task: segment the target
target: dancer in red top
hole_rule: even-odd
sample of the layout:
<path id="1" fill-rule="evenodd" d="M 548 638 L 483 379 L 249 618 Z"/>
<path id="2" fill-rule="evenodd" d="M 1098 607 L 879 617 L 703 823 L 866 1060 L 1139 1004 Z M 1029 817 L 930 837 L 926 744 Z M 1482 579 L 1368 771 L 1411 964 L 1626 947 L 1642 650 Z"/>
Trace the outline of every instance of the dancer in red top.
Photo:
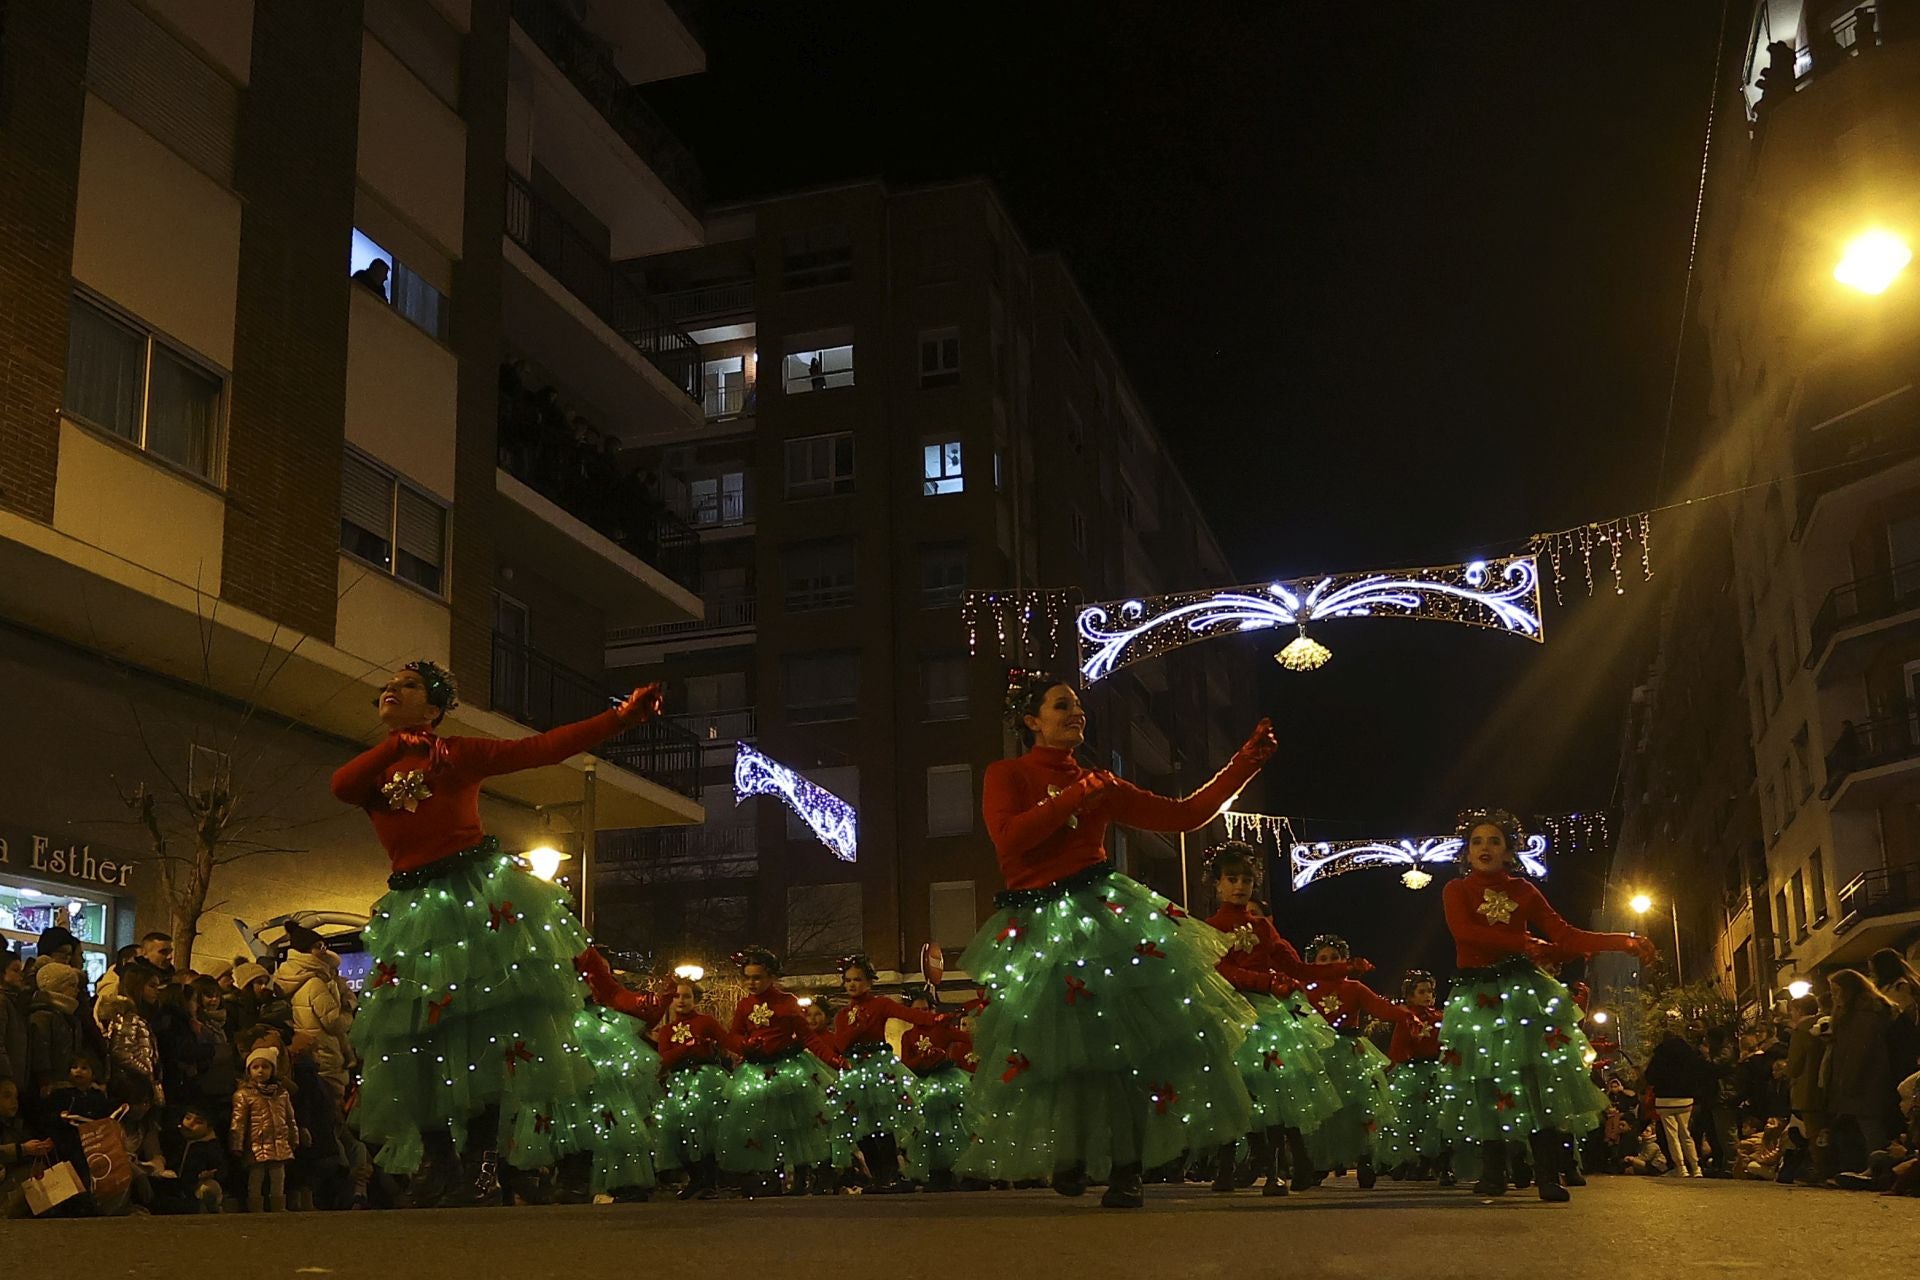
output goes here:
<path id="1" fill-rule="evenodd" d="M 1023 757 L 989 764 L 983 780 L 983 813 L 1008 889 L 961 961 L 989 993 L 977 1026 L 976 1049 L 987 1067 L 974 1077 L 969 1110 L 976 1138 L 957 1170 L 967 1177 L 1018 1182 L 1052 1176 L 1056 1191 L 1078 1196 L 1091 1178 L 1108 1180 L 1107 1207 L 1139 1207 L 1142 1169 L 1237 1138 L 1250 1126 L 1250 1102 L 1233 1060 L 1251 1011 L 1213 967 L 1226 950 L 1226 939 L 1166 899 L 1113 870 L 1103 846 L 1106 829 L 1116 822 L 1162 831 L 1202 828 L 1259 770 L 1277 744 L 1264 720 L 1219 776 L 1183 800 L 1155 795 L 1102 770 L 1084 769 L 1073 756 L 1084 740 L 1086 716 L 1072 685 L 1016 672 L 1009 689 L 1008 718 L 1031 747 Z"/>
<path id="2" fill-rule="evenodd" d="M 1314 979 L 1305 983 L 1304 992 L 1341 1038 L 1341 1043 L 1325 1055 L 1330 1080 L 1342 1097 L 1342 1108 L 1306 1140 L 1318 1179 L 1329 1169 L 1354 1168 L 1359 1187 L 1370 1190 L 1378 1179 L 1372 1152 L 1377 1132 L 1394 1121 L 1394 1108 L 1386 1083 L 1387 1056 L 1366 1036 L 1373 1019 L 1393 1020 L 1397 1007 L 1351 976 L 1329 981 Z M 1322 934 L 1311 942 L 1307 952 L 1316 966 L 1344 965 L 1350 961 L 1350 945 L 1338 935 Z"/>
<path id="3" fill-rule="evenodd" d="M 924 1183 L 929 1192 L 948 1192 L 955 1189 L 953 1167 L 972 1140 L 964 1106 L 970 1085 L 966 1059 L 972 1055 L 972 1038 L 964 1029 L 943 1019 L 933 1025 L 909 1027 L 902 1038 L 901 1059 L 918 1079 L 919 1118 L 908 1137 L 906 1153 L 910 1176 Z M 912 1002 L 915 1010 L 932 1011 L 932 997 L 922 995 Z"/>
<path id="4" fill-rule="evenodd" d="M 910 1139 L 919 1118 L 919 1080 L 900 1060 L 886 1040 L 887 1023 L 895 1018 L 917 1027 L 932 1027 L 942 1022 L 938 1014 L 913 1008 L 872 992 L 873 966 L 867 956 L 855 954 L 842 960 L 841 975 L 847 999 L 833 1021 L 832 1041 L 836 1052 L 848 1062 L 831 1091 L 838 1108 L 841 1141 L 865 1155 L 875 1194 L 888 1194 L 912 1189 L 900 1181 L 900 1139 Z"/>
<path id="5" fill-rule="evenodd" d="M 1397 1177 L 1423 1178 L 1435 1170 L 1442 1186 L 1454 1186 L 1448 1138 L 1440 1119 L 1439 1030 L 1442 1014 L 1436 1003 L 1436 982 L 1431 972 L 1410 968 L 1402 979 L 1402 1001 L 1395 1005 L 1394 1031 L 1390 1048 L 1389 1091 L 1394 1104 L 1394 1121 L 1377 1133 L 1376 1148 L 1381 1166 L 1394 1171 Z"/>
<path id="6" fill-rule="evenodd" d="M 1322 968 L 1305 963 L 1267 917 L 1255 914 L 1251 903 L 1259 880 L 1261 857 L 1252 846 L 1231 839 L 1211 849 L 1206 866 L 1221 907 L 1206 923 L 1228 935 L 1232 948 L 1216 968 L 1247 998 L 1255 1015 L 1235 1060 L 1251 1098 L 1254 1125 L 1247 1136 L 1254 1166 L 1266 1178 L 1263 1195 L 1280 1196 L 1289 1190 L 1280 1169 L 1290 1153 L 1296 1183 L 1303 1189 L 1313 1186 L 1312 1169 L 1303 1134 L 1316 1130 L 1339 1111 L 1342 1101 L 1322 1057 L 1334 1050 L 1338 1037 L 1297 988 L 1309 978 L 1334 981 L 1371 966 L 1342 963 Z M 1215 1191 L 1235 1190 L 1235 1144 L 1224 1144 L 1216 1154 Z"/>
<path id="7" fill-rule="evenodd" d="M 730 1030 L 742 1062 L 732 1077 L 719 1134 L 721 1169 L 748 1179 L 748 1193 L 778 1194 L 777 1172 L 783 1169 L 797 1179 L 831 1162 L 832 1131 L 826 1087 L 827 1071 L 805 1050 L 809 1032 L 798 1000 L 778 985 L 779 963 L 771 951 L 754 947 L 736 956 L 749 992 L 737 1003 Z"/>
<path id="8" fill-rule="evenodd" d="M 656 1116 L 655 1139 L 658 1166 L 661 1170 L 686 1169 L 690 1175 L 678 1198 L 711 1199 L 718 1191 L 719 1130 L 730 1080 L 722 1055 L 739 1044 L 728 1030 L 699 1008 L 704 994 L 697 982 L 683 978 L 675 982 L 670 1004 L 654 1033 L 661 1059 L 665 1095 Z"/>
<path id="9" fill-rule="evenodd" d="M 587 720 L 514 741 L 439 736 L 436 728 L 458 701 L 452 676 L 424 659 L 395 672 L 376 704 L 388 735 L 332 775 L 333 795 L 366 811 L 393 867 L 388 893 L 376 903 L 363 937 L 375 963 L 351 1033 L 364 1066 L 357 1120 L 381 1167 L 405 1174 L 429 1167 L 412 1189 L 416 1202 L 472 1203 L 496 1196 L 494 1150 L 522 1169 L 546 1168 L 575 1153 L 593 1153 L 595 1190 L 652 1186 L 651 1146 L 646 1124 L 657 1088 L 657 1055 L 626 1021 L 588 1007 L 575 963 L 589 948 L 563 890 L 518 869 L 480 825 L 478 795 L 486 778 L 564 761 L 660 711 L 659 686 L 637 689 L 620 705 Z M 458 1147 L 472 1133 L 462 1178 Z"/>
<path id="10" fill-rule="evenodd" d="M 1525 836 L 1513 815 L 1498 810 L 1470 815 L 1462 824 L 1462 875 L 1447 885 L 1443 897 L 1447 923 L 1455 941 L 1459 972 L 1441 1024 L 1441 1060 L 1444 1074 L 1443 1126 L 1450 1132 L 1456 1151 L 1466 1142 L 1480 1143 L 1481 1175 L 1474 1192 L 1494 1196 L 1506 1192 L 1507 1142 L 1525 1139 L 1532 1144 L 1536 1185 L 1542 1200 L 1565 1201 L 1569 1194 L 1560 1181 L 1562 1149 L 1596 1125 L 1608 1104 L 1591 1081 L 1578 1011 L 1565 987 L 1541 971 L 1533 958 L 1555 948 L 1575 955 L 1620 950 L 1652 959 L 1652 943 L 1631 934 L 1590 932 L 1574 928 L 1554 912 L 1536 886 L 1511 872 Z"/>

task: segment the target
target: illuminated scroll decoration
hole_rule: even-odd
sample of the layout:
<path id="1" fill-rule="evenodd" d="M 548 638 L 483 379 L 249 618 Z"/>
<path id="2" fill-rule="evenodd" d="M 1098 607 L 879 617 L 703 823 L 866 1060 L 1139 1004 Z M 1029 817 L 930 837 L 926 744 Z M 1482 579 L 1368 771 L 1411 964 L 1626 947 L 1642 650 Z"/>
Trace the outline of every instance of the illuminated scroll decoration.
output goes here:
<path id="1" fill-rule="evenodd" d="M 1391 867 L 1416 869 L 1429 864 L 1453 864 L 1464 843 L 1459 837 L 1430 837 L 1418 839 L 1384 840 L 1360 840 L 1293 844 L 1290 853 L 1292 886 L 1296 891 L 1315 881 L 1361 869 Z M 1518 854 L 1525 875 L 1542 879 L 1548 874 L 1544 859 L 1549 845 L 1545 836 L 1529 835 Z"/>
<path id="2" fill-rule="evenodd" d="M 1195 642 L 1224 635 L 1345 618 L 1380 616 L 1442 621 L 1506 632 L 1539 642 L 1543 639 L 1537 563 L 1531 555 L 1410 571 L 1359 573 L 1089 605 L 1078 614 L 1083 676 L 1090 684 L 1124 667 Z"/>
<path id="3" fill-rule="evenodd" d="M 745 743 L 736 743 L 734 785 L 737 804 L 757 795 L 778 796 L 841 861 L 857 861 L 857 814 L 851 805 L 788 767 L 766 757 Z"/>

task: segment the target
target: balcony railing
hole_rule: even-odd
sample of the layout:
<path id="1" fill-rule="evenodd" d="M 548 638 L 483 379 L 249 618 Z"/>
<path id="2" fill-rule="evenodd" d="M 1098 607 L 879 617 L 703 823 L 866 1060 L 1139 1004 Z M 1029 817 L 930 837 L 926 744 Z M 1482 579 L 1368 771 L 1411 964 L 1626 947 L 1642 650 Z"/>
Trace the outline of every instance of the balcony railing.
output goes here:
<path id="1" fill-rule="evenodd" d="M 1905 710 L 1857 724 L 1849 722 L 1842 730 L 1826 761 L 1828 781 L 1821 793 L 1823 799 L 1831 799 L 1848 777 L 1855 772 L 1920 757 L 1920 705 L 1909 705 Z"/>
<path id="2" fill-rule="evenodd" d="M 616 704 L 618 696 L 601 683 L 525 643 L 495 632 L 492 638 L 492 709 L 541 731 L 591 717 Z M 667 718 L 653 718 L 633 727 L 595 749 L 593 753 L 669 789 L 699 800 L 701 741 Z"/>
<path id="3" fill-rule="evenodd" d="M 500 382 L 497 457 L 499 466 L 634 556 L 650 564 L 687 589 L 697 592 L 700 586 L 699 534 L 664 506 L 643 478 L 618 466 L 603 437 L 571 412 L 550 389 L 536 390 L 525 385 L 515 365 L 504 366 Z"/>
<path id="4" fill-rule="evenodd" d="M 1815 617 L 1812 625 L 1810 650 L 1805 665 L 1810 668 L 1814 666 L 1832 638 L 1838 631 L 1920 608 L 1920 563 L 1912 563 L 1840 585 L 1829 593 Z"/>
<path id="5" fill-rule="evenodd" d="M 703 363 L 700 347 L 684 332 L 666 320 L 652 300 L 628 276 L 615 269 L 601 250 L 556 208 L 541 198 L 521 175 L 507 171 L 505 233 L 686 395 L 697 402 L 703 402 Z"/>
<path id="6" fill-rule="evenodd" d="M 595 847 L 602 871 L 614 878 L 640 883 L 753 878 L 757 872 L 757 839 L 753 826 L 730 826 L 635 829 L 604 834 Z"/>
<path id="7" fill-rule="evenodd" d="M 698 621 L 685 621 L 614 629 L 608 636 L 609 644 L 632 643 L 667 636 L 749 629 L 756 624 L 757 600 L 751 595 L 714 595 L 705 597 L 706 617 Z"/>
<path id="8" fill-rule="evenodd" d="M 660 295 L 659 302 L 664 312 L 675 322 L 685 324 L 696 321 L 751 314 L 755 305 L 753 280 L 745 280 L 702 286 Z"/>
<path id="9" fill-rule="evenodd" d="M 695 528 L 733 527 L 751 522 L 753 517 L 750 504 L 744 492 L 723 492 L 696 496 L 689 494 L 685 500 L 675 505 L 675 511 L 686 523 Z"/>
<path id="10" fill-rule="evenodd" d="M 572 16 L 558 0 L 512 0 L 512 17 L 689 211 L 697 217 L 704 213 L 704 181 L 692 153 L 669 131 L 616 66 L 611 47 Z"/>
<path id="11" fill-rule="evenodd" d="M 752 708 L 684 713 L 670 717 L 677 725 L 686 730 L 707 747 L 723 744 L 729 746 L 736 741 L 751 741 L 757 737 L 757 711 Z"/>
<path id="12" fill-rule="evenodd" d="M 704 399 L 705 414 L 709 418 L 719 418 L 739 415 L 750 402 L 747 384 L 742 380 L 735 380 L 709 385 L 705 388 Z"/>
<path id="13" fill-rule="evenodd" d="M 1837 933 L 1845 933 L 1865 919 L 1920 909 L 1920 862 L 1864 873 L 1839 890 L 1840 915 L 1835 927 Z"/>

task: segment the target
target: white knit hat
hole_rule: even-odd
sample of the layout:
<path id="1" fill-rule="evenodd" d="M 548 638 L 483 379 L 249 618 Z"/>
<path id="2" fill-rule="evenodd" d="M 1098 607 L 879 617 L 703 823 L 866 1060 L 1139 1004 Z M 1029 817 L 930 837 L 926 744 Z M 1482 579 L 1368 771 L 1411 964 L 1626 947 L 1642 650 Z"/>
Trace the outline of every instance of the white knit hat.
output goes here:
<path id="1" fill-rule="evenodd" d="M 262 1046 L 254 1049 L 247 1055 L 246 1063 L 249 1068 L 256 1061 L 266 1061 L 277 1070 L 279 1063 L 279 1051 L 271 1046 Z"/>

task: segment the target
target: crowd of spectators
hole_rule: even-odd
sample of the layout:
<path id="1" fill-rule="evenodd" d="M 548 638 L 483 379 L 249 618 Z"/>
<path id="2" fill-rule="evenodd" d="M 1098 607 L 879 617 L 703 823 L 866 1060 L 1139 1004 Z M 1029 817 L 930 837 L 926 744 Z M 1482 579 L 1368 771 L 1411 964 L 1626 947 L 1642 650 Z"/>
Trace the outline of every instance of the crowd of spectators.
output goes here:
<path id="1" fill-rule="evenodd" d="M 1810 992 L 1790 1001 L 1776 1021 L 1755 1031 L 1670 1020 L 1642 1064 L 1618 1055 L 1595 1068 L 1612 1102 L 1601 1128 L 1590 1136 L 1584 1154 L 1588 1168 L 1614 1173 L 1755 1179 L 1920 1196 L 1920 974 L 1898 951 L 1882 950 L 1872 957 L 1866 972 L 1843 968 L 1829 975 L 1825 998 Z"/>
<path id="2" fill-rule="evenodd" d="M 530 371 L 516 362 L 501 365 L 498 445 L 500 466 L 627 550 L 649 559 L 665 509 L 656 475 L 621 465 L 619 441 L 601 432 L 567 404 L 552 386 L 536 386 Z"/>
<path id="3" fill-rule="evenodd" d="M 172 939 L 157 931 L 123 950 L 92 992 L 87 992 L 80 943 L 64 927 L 45 930 L 30 961 L 0 949 L 0 1217 L 25 1216 L 31 1209 L 28 1182 L 70 1165 L 80 1188 L 49 1210 L 56 1216 L 364 1208 L 379 1194 L 369 1153 L 350 1128 L 353 999 L 339 975 L 339 960 L 320 936 L 296 923 L 286 925 L 287 951 L 272 972 L 245 955 L 201 973 L 175 963 Z"/>

